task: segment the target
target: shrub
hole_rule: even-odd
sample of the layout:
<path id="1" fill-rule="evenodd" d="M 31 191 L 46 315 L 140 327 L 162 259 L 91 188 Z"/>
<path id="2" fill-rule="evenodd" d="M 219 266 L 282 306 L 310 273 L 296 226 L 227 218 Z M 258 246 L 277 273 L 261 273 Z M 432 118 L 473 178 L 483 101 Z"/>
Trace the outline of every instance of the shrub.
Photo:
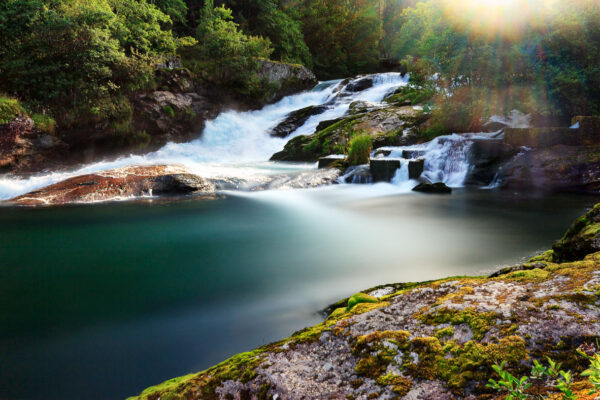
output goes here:
<path id="1" fill-rule="evenodd" d="M 56 130 L 56 124 L 55 120 L 51 117 L 47 115 L 41 114 L 33 114 L 32 117 L 36 128 L 41 131 L 50 134 L 54 134 Z"/>
<path id="2" fill-rule="evenodd" d="M 369 162 L 370 154 L 372 147 L 371 140 L 369 136 L 363 134 L 353 138 L 349 143 L 348 162 L 350 166 L 365 164 Z"/>
<path id="3" fill-rule="evenodd" d="M 3 96 L 0 96 L 0 124 L 5 124 L 11 122 L 16 116 L 26 115 L 26 111 L 17 99 L 7 97 Z"/>

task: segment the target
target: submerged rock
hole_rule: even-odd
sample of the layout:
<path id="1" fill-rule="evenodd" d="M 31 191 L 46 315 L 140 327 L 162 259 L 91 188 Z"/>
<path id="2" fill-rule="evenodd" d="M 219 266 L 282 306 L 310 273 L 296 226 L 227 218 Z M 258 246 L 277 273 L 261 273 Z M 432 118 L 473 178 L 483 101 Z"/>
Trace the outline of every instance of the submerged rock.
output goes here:
<path id="1" fill-rule="evenodd" d="M 452 189 L 442 182 L 435 183 L 421 183 L 412 189 L 412 190 L 416 192 L 436 194 L 448 194 L 452 193 Z"/>
<path id="2" fill-rule="evenodd" d="M 145 196 L 160 195 L 169 195 L 178 196 L 193 193 L 210 194 L 214 193 L 214 186 L 206 180 L 196 175 L 191 174 L 187 169 L 177 166 L 166 166 L 144 166 L 126 167 L 78 176 L 63 181 L 12 199 L 11 203 L 19 205 L 57 205 L 73 203 L 83 203 L 109 201 Z"/>
<path id="3" fill-rule="evenodd" d="M 133 400 L 150 400 L 170 398 L 201 399 L 277 398 L 282 399 L 451 399 L 502 399 L 506 397 L 486 387 L 488 380 L 497 377 L 492 367 L 499 362 L 505 362 L 505 369 L 515 376 L 522 376 L 530 370 L 534 360 L 545 363 L 545 356 L 560 361 L 564 370 L 573 371 L 573 390 L 577 398 L 588 399 L 590 386 L 580 374 L 589 364 L 576 353 L 580 346 L 594 352 L 600 337 L 600 252 L 587 254 L 582 261 L 559 263 L 549 260 L 547 253 L 519 267 L 501 271 L 492 277 L 451 278 L 428 282 L 387 285 L 392 289 L 379 298 L 363 295 L 375 291 L 367 290 L 333 306 L 324 322 L 297 332 L 288 338 L 233 357 L 205 371 L 174 379 L 147 389 Z M 544 380 L 532 380 L 531 393 L 552 397 L 552 390 Z"/>

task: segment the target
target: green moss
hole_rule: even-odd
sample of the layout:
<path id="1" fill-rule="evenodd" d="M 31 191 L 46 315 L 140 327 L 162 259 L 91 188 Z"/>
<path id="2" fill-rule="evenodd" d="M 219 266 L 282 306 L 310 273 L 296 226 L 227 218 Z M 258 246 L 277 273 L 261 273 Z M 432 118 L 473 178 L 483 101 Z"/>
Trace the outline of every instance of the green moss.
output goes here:
<path id="1" fill-rule="evenodd" d="M 431 313 L 421 314 L 418 318 L 421 322 L 430 325 L 438 325 L 446 323 L 450 323 L 453 325 L 468 324 L 472 331 L 475 339 L 481 340 L 491 328 L 498 316 L 495 312 L 479 312 L 472 308 L 468 308 L 461 310 L 442 308 Z"/>
<path id="2" fill-rule="evenodd" d="M 553 250 L 549 250 L 547 251 L 534 257 L 528 261 L 528 263 L 543 262 L 551 262 L 554 256 L 554 252 Z"/>
<path id="3" fill-rule="evenodd" d="M 392 391 L 400 397 L 405 396 L 410 390 L 412 386 L 412 382 L 406 378 L 390 373 L 383 375 L 379 376 L 376 380 L 376 384 L 382 386 L 392 386 Z"/>
<path id="4" fill-rule="evenodd" d="M 523 281 L 542 281 L 547 279 L 551 274 L 551 272 L 545 269 L 536 268 L 536 269 L 516 271 L 502 276 L 501 278 L 504 280 Z"/>
<path id="5" fill-rule="evenodd" d="M 346 310 L 350 310 L 356 305 L 360 303 L 376 303 L 380 300 L 372 296 L 362 293 L 358 293 L 349 298 L 348 303 Z"/>
<path id="6" fill-rule="evenodd" d="M 169 105 L 166 105 L 162 107 L 162 112 L 170 118 L 175 118 L 175 112 L 173 108 Z"/>
<path id="7" fill-rule="evenodd" d="M 454 331 L 453 327 L 450 326 L 450 327 L 443 328 L 439 330 L 436 332 L 436 336 L 438 339 L 442 339 L 446 337 L 453 337 L 454 335 Z"/>
<path id="8" fill-rule="evenodd" d="M 24 115 L 27 115 L 26 111 L 19 101 L 16 99 L 4 96 L 0 96 L 0 124 L 5 124 L 10 122 L 16 117 Z"/>

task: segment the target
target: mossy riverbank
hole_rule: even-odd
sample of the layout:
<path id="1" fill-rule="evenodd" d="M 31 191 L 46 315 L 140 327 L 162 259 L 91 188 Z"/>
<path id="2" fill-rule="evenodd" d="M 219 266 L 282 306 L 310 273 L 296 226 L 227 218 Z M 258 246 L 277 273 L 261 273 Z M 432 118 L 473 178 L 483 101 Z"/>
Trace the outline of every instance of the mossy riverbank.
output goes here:
<path id="1" fill-rule="evenodd" d="M 591 399 L 589 381 L 580 375 L 589 363 L 575 351 L 582 345 L 595 347 L 600 338 L 600 252 L 593 245 L 579 246 L 582 240 L 592 244 L 600 240 L 600 233 L 595 229 L 598 206 L 574 224 L 555 248 L 521 265 L 506 269 L 489 277 L 456 277 L 421 283 L 392 285 L 367 291 L 335 306 L 324 322 L 296 333 L 289 338 L 234 357 L 206 371 L 171 380 L 146 390 L 131 400 L 184 399 L 257 399 L 317 398 L 354 399 L 394 398 L 423 399 L 499 399 L 504 397 L 485 385 L 490 378 L 497 378 L 491 366 L 504 361 L 508 370 L 518 376 L 528 373 L 533 361 L 552 357 L 574 373 L 573 391 L 582 399 Z M 540 382 L 528 390 L 551 399 L 560 398 L 552 386 Z M 566 246 L 588 249 L 582 252 L 565 252 Z"/>

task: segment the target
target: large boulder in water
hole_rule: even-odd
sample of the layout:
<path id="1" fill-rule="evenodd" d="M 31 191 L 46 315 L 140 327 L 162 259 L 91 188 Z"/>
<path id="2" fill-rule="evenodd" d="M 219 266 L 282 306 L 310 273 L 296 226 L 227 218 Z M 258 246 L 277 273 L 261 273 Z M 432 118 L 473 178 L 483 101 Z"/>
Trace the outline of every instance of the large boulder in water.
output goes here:
<path id="1" fill-rule="evenodd" d="M 311 117 L 325 112 L 328 108 L 327 106 L 309 106 L 292 112 L 286 116 L 286 118 L 270 131 L 270 135 L 276 137 L 285 138 L 306 123 L 307 120 Z"/>
<path id="2" fill-rule="evenodd" d="M 372 87 L 373 87 L 374 83 L 373 77 L 364 77 L 366 78 L 362 78 L 349 82 L 344 89 L 344 91 L 351 92 L 358 92 L 366 90 Z"/>
<path id="3" fill-rule="evenodd" d="M 508 145 L 501 139 L 475 139 L 469 150 L 468 156 L 469 164 L 469 170 L 465 179 L 464 185 L 485 186 L 491 184 L 498 173 L 501 163 L 513 157 L 517 152 L 514 147 Z"/>
<path id="4" fill-rule="evenodd" d="M 501 165 L 498 176 L 502 186 L 512 189 L 521 189 L 545 191 L 582 191 L 597 192 L 600 188 L 600 146 L 594 146 L 588 147 L 559 145 L 557 146 L 523 151 Z"/>
<path id="5" fill-rule="evenodd" d="M 80 175 L 12 199 L 11 203 L 21 205 L 57 205 L 73 203 L 84 203 L 108 201 L 145 196 L 160 195 L 168 195 L 175 196 L 195 193 L 210 194 L 214 193 L 214 186 L 204 179 L 191 173 L 183 167 L 161 165 L 163 166 L 138 166 L 121 168 L 84 175 Z"/>
<path id="6" fill-rule="evenodd" d="M 452 193 L 452 189 L 442 182 L 435 183 L 422 183 L 418 185 L 411 190 L 418 192 L 430 194 L 448 194 Z"/>

